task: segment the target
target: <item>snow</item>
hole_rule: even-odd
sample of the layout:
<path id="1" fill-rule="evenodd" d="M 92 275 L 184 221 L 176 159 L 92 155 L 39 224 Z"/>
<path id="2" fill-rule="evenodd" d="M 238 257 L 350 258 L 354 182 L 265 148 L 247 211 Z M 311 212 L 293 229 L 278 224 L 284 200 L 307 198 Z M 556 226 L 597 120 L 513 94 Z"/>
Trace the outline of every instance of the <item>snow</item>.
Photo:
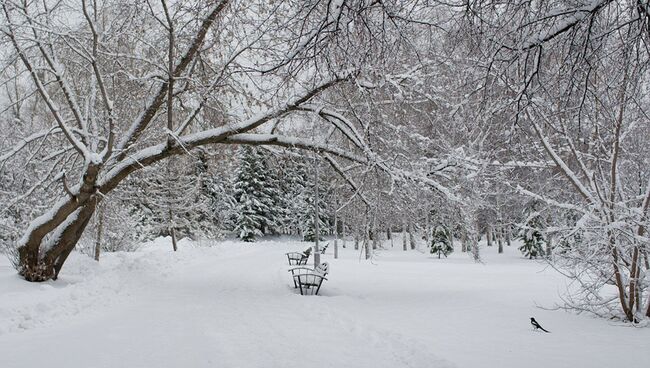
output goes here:
<path id="1" fill-rule="evenodd" d="M 401 251 L 401 239 L 395 239 L 395 247 L 378 251 L 372 262 L 360 261 L 358 250 L 340 249 L 340 259 L 332 259 L 333 243 L 321 260 L 330 263 L 330 271 L 319 296 L 301 296 L 292 288 L 285 252 L 305 250 L 307 243 L 282 238 L 251 243 L 227 241 L 204 244 L 181 241 L 175 254 L 168 239 L 159 239 L 132 253 L 105 253 L 99 263 L 82 254 L 72 253 L 58 281 L 36 284 L 19 280 L 7 259 L 0 259 L 0 367 L 255 367 L 589 367 L 636 366 L 649 359 L 650 328 L 635 328 L 588 316 L 538 308 L 560 302 L 558 294 L 565 286 L 565 279 L 542 263 L 523 259 L 515 243 L 499 256 L 495 247 L 482 247 L 483 263 L 477 263 L 458 251 L 443 260 L 419 250 Z M 528 318 L 533 317 L 551 333 L 534 332 Z"/>

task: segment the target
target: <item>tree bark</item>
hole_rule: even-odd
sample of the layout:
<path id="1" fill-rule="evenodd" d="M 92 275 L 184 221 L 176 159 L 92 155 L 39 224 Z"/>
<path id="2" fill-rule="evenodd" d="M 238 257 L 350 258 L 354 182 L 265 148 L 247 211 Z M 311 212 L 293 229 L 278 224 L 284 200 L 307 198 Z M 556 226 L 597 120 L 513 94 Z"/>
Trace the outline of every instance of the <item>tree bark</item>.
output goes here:
<path id="1" fill-rule="evenodd" d="M 431 226 L 430 213 L 427 209 L 426 218 L 425 237 L 426 245 L 427 247 L 430 246 L 431 242 Z"/>

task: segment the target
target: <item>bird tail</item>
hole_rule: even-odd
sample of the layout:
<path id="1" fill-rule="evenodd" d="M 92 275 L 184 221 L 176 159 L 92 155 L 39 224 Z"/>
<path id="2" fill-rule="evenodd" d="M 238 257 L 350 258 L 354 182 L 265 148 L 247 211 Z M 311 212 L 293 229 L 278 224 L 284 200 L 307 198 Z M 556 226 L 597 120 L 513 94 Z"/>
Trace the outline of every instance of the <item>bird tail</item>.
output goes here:
<path id="1" fill-rule="evenodd" d="M 547 333 L 549 333 L 551 332 L 547 330 L 540 326 L 539 328 L 543 331 Z"/>

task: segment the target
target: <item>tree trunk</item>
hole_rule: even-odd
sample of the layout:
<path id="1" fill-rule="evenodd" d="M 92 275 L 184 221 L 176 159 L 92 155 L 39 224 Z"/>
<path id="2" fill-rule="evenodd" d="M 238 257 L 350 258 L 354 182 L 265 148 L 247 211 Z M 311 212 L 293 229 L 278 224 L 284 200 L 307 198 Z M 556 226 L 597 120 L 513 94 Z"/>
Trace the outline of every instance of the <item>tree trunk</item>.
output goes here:
<path id="1" fill-rule="evenodd" d="M 96 203 L 102 199 L 95 195 L 97 189 L 95 185 L 100 165 L 89 164 L 82 178 L 81 184 L 76 194 L 69 193 L 69 197 L 58 202 L 53 209 L 34 220 L 31 224 L 37 224 L 30 227 L 24 237 L 20 240 L 21 244 L 18 248 L 18 273 L 28 281 L 39 282 L 57 278 L 63 264 L 81 236 L 95 210 Z M 47 244 L 47 251 L 41 256 L 41 248 L 45 237 L 51 233 L 52 244 Z"/>
<path id="2" fill-rule="evenodd" d="M 487 242 L 487 246 L 492 246 L 492 230 L 490 225 L 487 225 L 486 232 Z"/>
<path id="3" fill-rule="evenodd" d="M 173 213 L 171 207 L 169 207 L 168 210 L 168 230 L 172 240 L 173 251 L 176 252 L 177 250 L 177 244 L 176 240 L 175 229 L 173 219 Z"/>
<path id="4" fill-rule="evenodd" d="M 334 242 L 334 259 L 338 259 L 338 247 L 339 231 L 338 226 L 339 224 L 338 220 L 338 216 L 335 212 L 334 217 L 334 233 L 335 231 L 334 237 L 335 235 Z"/>
<path id="5" fill-rule="evenodd" d="M 403 250 L 406 251 L 407 251 L 407 222 L 405 219 L 403 222 L 402 232 L 402 236 Z"/>
<path id="6" fill-rule="evenodd" d="M 173 226 L 171 229 L 171 237 L 172 241 L 173 251 L 176 252 L 178 248 L 177 245 L 177 240 L 176 236 L 175 229 Z"/>
<path id="7" fill-rule="evenodd" d="M 409 224 L 408 228 L 409 232 L 409 238 L 411 249 L 414 250 L 416 249 L 416 241 L 414 232 L 413 225 L 410 221 Z"/>
<path id="8" fill-rule="evenodd" d="M 315 196 L 314 203 L 315 239 L 314 252 L 314 268 L 318 267 L 320 264 L 320 257 L 319 240 L 320 236 L 319 219 L 320 219 L 319 214 L 319 170 L 318 163 L 314 156 L 314 166 L 315 182 L 314 191 L 315 189 L 314 198 Z"/>
<path id="9" fill-rule="evenodd" d="M 98 214 L 98 219 L 97 232 L 94 250 L 94 257 L 95 261 L 99 261 L 100 255 L 102 236 L 103 227 L 104 221 L 104 210 L 103 205 Z"/>
<path id="10" fill-rule="evenodd" d="M 431 242 L 430 243 L 431 233 L 431 226 L 430 215 L 429 211 L 427 211 L 426 218 L 425 237 L 426 245 L 427 247 L 430 246 Z"/>
<path id="11" fill-rule="evenodd" d="M 364 229 L 364 237 L 363 244 L 365 252 L 365 259 L 367 259 L 371 258 L 371 253 L 372 251 L 370 241 L 370 236 L 369 238 L 370 232 L 369 230 L 370 224 L 366 216 L 366 219 Z"/>
<path id="12" fill-rule="evenodd" d="M 372 249 L 375 250 L 378 248 L 378 244 L 379 232 L 377 228 L 377 226 L 376 213 L 373 214 L 372 233 L 373 237 L 372 238 Z"/>
<path id="13" fill-rule="evenodd" d="M 345 218 L 342 218 L 341 221 L 341 226 L 342 242 L 342 246 L 345 250 L 346 246 L 346 233 Z"/>
<path id="14" fill-rule="evenodd" d="M 359 231 L 358 225 L 356 228 L 355 226 L 354 243 L 354 248 L 355 250 L 359 250 L 359 244 L 360 240 Z"/>
<path id="15" fill-rule="evenodd" d="M 505 237 L 506 242 L 507 246 L 511 246 L 511 228 L 509 224 L 508 226 L 504 227 Z"/>
<path id="16" fill-rule="evenodd" d="M 503 243 L 502 239 L 503 235 L 503 228 L 500 224 L 497 229 L 497 236 L 498 252 L 499 254 L 503 253 Z"/>

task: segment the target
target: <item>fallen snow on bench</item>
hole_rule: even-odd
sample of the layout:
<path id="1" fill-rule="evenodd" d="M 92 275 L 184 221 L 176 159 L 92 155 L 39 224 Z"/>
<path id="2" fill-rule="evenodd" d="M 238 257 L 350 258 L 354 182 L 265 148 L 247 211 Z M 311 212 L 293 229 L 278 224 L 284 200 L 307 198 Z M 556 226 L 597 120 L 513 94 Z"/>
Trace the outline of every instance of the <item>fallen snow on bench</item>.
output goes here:
<path id="1" fill-rule="evenodd" d="M 99 264 L 81 254 L 72 254 L 58 281 L 32 285 L 19 279 L 6 259 L 0 256 L 0 367 L 108 367 L 236 367 L 469 367 L 588 367 L 637 366 L 649 361 L 650 328 L 632 328 L 583 315 L 539 309 L 537 305 L 551 307 L 559 301 L 558 292 L 564 289 L 564 278 L 541 264 L 521 258 L 514 244 L 502 255 L 496 255 L 496 248 L 483 247 L 484 264 L 476 264 L 460 251 L 440 260 L 420 251 L 401 252 L 401 242 L 395 248 L 379 251 L 373 262 L 359 261 L 358 251 L 341 248 L 338 261 L 329 253 L 320 258 L 330 263 L 333 271 L 320 296 L 306 297 L 297 294 L 287 270 L 286 252 L 303 250 L 306 243 L 283 240 L 255 243 L 221 242 L 207 247 L 181 241 L 179 252 L 173 253 L 167 240 L 160 239 L 133 253 L 104 254 Z M 551 334 L 532 332 L 528 318 L 535 317 Z"/>

